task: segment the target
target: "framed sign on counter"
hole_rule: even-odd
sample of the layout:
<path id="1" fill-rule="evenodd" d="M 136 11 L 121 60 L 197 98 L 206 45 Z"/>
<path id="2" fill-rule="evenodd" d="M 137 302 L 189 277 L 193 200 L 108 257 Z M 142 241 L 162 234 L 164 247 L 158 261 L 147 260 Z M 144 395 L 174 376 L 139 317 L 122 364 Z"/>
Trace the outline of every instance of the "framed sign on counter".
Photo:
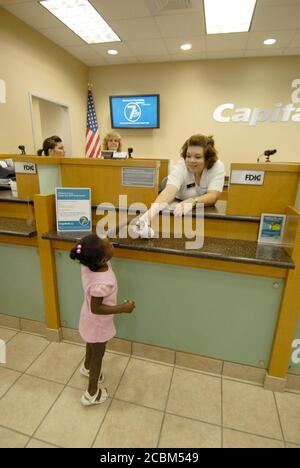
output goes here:
<path id="1" fill-rule="evenodd" d="M 273 214 L 263 213 L 261 216 L 260 228 L 259 233 L 258 243 L 271 244 L 282 244 L 283 240 L 285 226 L 286 220 L 286 216 L 279 214 Z"/>
<path id="2" fill-rule="evenodd" d="M 92 228 L 91 196 L 91 188 L 56 188 L 56 209 L 57 231 L 61 232 L 72 231 L 76 231 L 91 232 Z"/>

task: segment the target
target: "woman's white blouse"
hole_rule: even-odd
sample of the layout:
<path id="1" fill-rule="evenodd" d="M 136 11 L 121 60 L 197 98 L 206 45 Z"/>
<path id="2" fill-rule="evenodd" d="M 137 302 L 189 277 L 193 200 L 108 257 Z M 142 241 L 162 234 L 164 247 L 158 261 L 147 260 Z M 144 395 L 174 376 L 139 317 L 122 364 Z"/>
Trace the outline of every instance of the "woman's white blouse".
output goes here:
<path id="1" fill-rule="evenodd" d="M 205 194 L 209 191 L 215 191 L 222 192 L 225 178 L 225 169 L 222 161 L 218 160 L 211 169 L 204 169 L 201 176 L 200 185 L 196 185 L 194 174 L 187 169 L 184 159 L 181 159 L 174 167 L 168 177 L 167 185 L 173 185 L 178 188 L 179 192 L 176 196 L 177 199 L 184 200 L 190 198 L 197 197 Z"/>

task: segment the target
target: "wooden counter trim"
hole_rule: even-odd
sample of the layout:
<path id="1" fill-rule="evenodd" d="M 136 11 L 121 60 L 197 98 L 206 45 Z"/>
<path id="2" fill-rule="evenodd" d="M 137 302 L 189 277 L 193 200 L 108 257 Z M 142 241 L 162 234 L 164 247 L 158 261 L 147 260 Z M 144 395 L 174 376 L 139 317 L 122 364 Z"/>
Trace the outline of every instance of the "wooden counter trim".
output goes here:
<path id="1" fill-rule="evenodd" d="M 219 260 L 213 260 L 187 257 L 183 256 L 151 252 L 143 252 L 135 250 L 131 250 L 115 247 L 115 257 L 119 258 L 143 261 L 157 263 L 161 263 L 187 267 L 194 268 L 198 268 L 242 274 L 246 274 L 256 276 L 270 277 L 280 279 L 285 279 L 287 276 L 287 270 L 282 268 L 237 263 Z M 70 251 L 74 247 L 75 243 L 62 241 L 51 241 L 51 245 L 54 250 Z"/>
<path id="2" fill-rule="evenodd" d="M 25 246 L 34 247 L 38 247 L 38 241 L 37 237 L 30 238 L 28 237 L 23 237 L 11 235 L 2 235 L 1 233 L 0 238 L 0 243 Z"/>
<path id="3" fill-rule="evenodd" d="M 17 162 L 30 162 L 39 165 L 75 165 L 98 166 L 108 166 L 121 167 L 125 165 L 129 167 L 148 167 L 159 168 L 161 165 L 160 159 L 139 159 L 109 160 L 105 160 L 98 158 L 97 159 L 91 158 L 92 159 L 81 157 L 69 157 L 59 158 L 31 155 L 2 155 L 0 159 L 12 159 Z"/>
<path id="4" fill-rule="evenodd" d="M 53 195 L 46 196 L 36 195 L 34 199 L 36 212 L 36 219 L 38 234 L 38 240 L 40 255 L 40 260 L 41 272 L 44 296 L 45 311 L 47 328 L 59 330 L 60 326 L 60 315 L 58 294 L 56 270 L 55 257 L 54 253 L 49 242 L 42 239 L 42 233 L 49 229 L 53 229 L 56 223 L 55 218 L 55 196 Z"/>
<path id="5" fill-rule="evenodd" d="M 25 203 L 16 202 L 16 203 L 9 201 L 0 201 L 0 217 L 16 218 L 25 219 L 34 219 L 35 216 L 34 207 L 32 203 L 28 203 L 24 202 Z"/>
<path id="6" fill-rule="evenodd" d="M 244 170 L 274 172 L 289 172 L 300 173 L 300 163 L 293 163 L 231 163 L 231 170 Z"/>

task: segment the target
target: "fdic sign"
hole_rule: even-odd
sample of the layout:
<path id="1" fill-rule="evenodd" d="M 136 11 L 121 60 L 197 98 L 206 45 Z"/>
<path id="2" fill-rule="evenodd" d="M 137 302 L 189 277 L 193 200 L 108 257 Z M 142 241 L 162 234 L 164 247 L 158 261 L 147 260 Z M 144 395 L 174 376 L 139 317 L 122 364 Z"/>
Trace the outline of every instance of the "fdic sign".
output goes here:
<path id="1" fill-rule="evenodd" d="M 16 162 L 15 165 L 15 172 L 21 174 L 36 174 L 36 165 L 32 163 L 28 162 Z"/>
<path id="2" fill-rule="evenodd" d="M 264 176 L 265 172 L 263 171 L 258 171 L 236 170 L 232 170 L 231 173 L 230 183 L 232 184 L 253 185 L 263 185 L 264 181 Z"/>

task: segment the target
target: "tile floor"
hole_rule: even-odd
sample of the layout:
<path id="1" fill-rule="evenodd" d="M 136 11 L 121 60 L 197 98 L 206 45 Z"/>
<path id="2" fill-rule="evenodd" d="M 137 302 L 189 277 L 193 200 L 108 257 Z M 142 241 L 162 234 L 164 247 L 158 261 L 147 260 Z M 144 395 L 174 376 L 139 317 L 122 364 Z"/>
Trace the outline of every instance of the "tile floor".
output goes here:
<path id="1" fill-rule="evenodd" d="M 198 448 L 300 448 L 300 393 L 275 394 L 258 386 L 152 361 L 111 352 L 106 353 L 103 370 L 110 397 L 106 403 L 97 407 L 83 408 L 79 401 L 87 382 L 78 372 L 86 350 L 81 345 L 66 343 L 50 343 L 40 336 L 0 327 L 0 338 L 7 342 L 7 365 L 0 365 L 0 447 L 26 448 L 69 447 L 91 447 Z"/>

